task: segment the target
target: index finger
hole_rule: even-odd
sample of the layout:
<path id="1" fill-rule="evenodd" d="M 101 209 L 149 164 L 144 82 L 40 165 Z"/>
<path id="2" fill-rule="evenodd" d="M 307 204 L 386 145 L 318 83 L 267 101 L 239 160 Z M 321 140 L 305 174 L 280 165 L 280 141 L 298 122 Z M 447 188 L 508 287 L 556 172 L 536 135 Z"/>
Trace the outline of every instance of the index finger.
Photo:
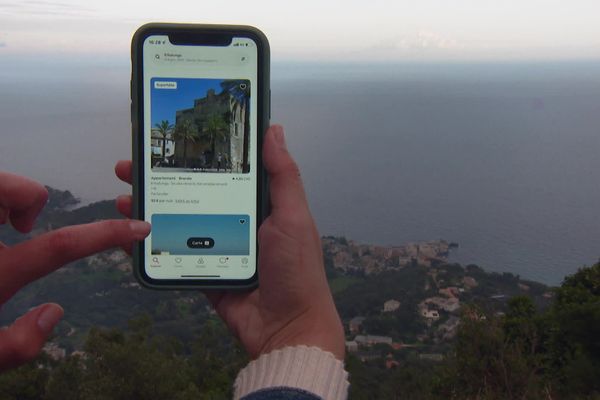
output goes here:
<path id="1" fill-rule="evenodd" d="M 3 209 L 1 213 L 9 218 L 13 226 L 21 232 L 29 232 L 32 228 L 36 218 L 46 203 L 48 198 L 48 191 L 43 185 L 35 181 L 25 177 L 5 172 L 0 172 L 0 208 Z"/>
<path id="2" fill-rule="evenodd" d="M 25 285 L 57 269 L 65 264 L 114 247 L 125 245 L 137 240 L 142 240 L 150 233 L 150 224 L 144 221 L 130 220 L 108 220 L 87 224 L 65 227 L 39 236 L 33 239 L 2 250 L 0 262 L 0 305 Z"/>
<path id="3" fill-rule="evenodd" d="M 115 166 L 115 172 L 118 178 L 127 183 L 132 184 L 132 161 L 128 160 L 119 160 Z"/>

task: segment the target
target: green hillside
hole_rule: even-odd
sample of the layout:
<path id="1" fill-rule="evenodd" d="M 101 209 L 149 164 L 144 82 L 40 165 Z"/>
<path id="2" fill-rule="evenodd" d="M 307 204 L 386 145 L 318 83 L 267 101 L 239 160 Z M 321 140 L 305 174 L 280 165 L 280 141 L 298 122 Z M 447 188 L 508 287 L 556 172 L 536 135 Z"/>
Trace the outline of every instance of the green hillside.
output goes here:
<path id="1" fill-rule="evenodd" d="M 441 262 L 420 265 L 414 262 L 402 267 L 390 264 L 373 269 L 373 255 L 361 250 L 372 271 L 361 270 L 361 259 L 353 258 L 354 268 L 340 267 L 338 254 L 349 243 L 360 250 L 361 246 L 346 239 L 329 237 L 324 242 L 326 272 L 346 331 L 347 349 L 347 367 L 350 373 L 351 399 L 540 399 L 598 398 L 600 391 L 600 265 L 589 267 L 566 279 L 561 287 L 553 288 L 509 274 L 489 273 L 475 265 L 463 266 Z M 0 399 L 129 399 L 133 398 L 222 399 L 231 397 L 231 386 L 236 373 L 247 361 L 244 351 L 229 334 L 202 294 L 191 291 L 152 291 L 141 288 L 133 278 L 129 257 L 120 250 L 113 250 L 76 262 L 26 287 L 2 308 L 0 323 L 6 325 L 32 306 L 49 301 L 58 302 L 65 308 L 65 315 L 45 353 L 35 362 L 0 376 Z M 112 202 L 101 202 L 70 210 L 77 200 L 69 193 L 52 190 L 50 206 L 41 216 L 34 234 L 65 225 L 118 216 Z M 8 244 L 27 238 L 1 226 L 0 239 Z"/>

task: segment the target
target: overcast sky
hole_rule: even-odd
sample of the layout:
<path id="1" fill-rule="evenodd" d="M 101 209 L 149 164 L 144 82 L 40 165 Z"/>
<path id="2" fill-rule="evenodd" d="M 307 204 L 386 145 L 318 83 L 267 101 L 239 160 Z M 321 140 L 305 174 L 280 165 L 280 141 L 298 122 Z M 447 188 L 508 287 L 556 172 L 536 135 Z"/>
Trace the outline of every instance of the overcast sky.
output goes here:
<path id="1" fill-rule="evenodd" d="M 120 0 L 88 1 L 0 0 L 0 54 L 84 54 L 97 53 L 123 55 L 129 51 L 129 40 L 136 27 L 146 22 L 155 21 L 252 24 L 268 34 L 275 60 L 336 61 L 467 60 L 600 59 L 600 0 L 415 0 L 411 1 L 357 0 L 250 1 L 246 0 L 211 1 L 157 0 L 140 1 Z"/>

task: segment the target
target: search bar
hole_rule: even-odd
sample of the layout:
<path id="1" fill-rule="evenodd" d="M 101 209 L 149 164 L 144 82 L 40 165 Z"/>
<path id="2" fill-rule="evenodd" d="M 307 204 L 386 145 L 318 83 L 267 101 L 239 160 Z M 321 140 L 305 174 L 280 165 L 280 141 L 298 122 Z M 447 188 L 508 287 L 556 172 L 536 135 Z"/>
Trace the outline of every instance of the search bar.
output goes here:
<path id="1" fill-rule="evenodd" d="M 237 66 L 249 63 L 250 55 L 237 52 L 234 54 L 221 54 L 217 57 L 208 57 L 194 54 L 179 52 L 156 52 L 153 57 L 154 64 L 163 65 L 167 64 L 171 65 L 175 64 L 179 66 L 215 65 L 224 65 Z"/>

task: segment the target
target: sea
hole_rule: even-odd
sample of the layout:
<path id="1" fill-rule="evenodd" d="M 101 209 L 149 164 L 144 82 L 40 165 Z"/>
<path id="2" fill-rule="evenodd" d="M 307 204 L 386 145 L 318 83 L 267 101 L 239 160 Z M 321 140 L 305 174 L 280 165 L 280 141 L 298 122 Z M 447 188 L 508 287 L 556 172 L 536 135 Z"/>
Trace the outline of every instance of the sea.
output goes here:
<path id="1" fill-rule="evenodd" d="M 272 121 L 284 125 L 289 148 L 299 164 L 312 211 L 321 234 L 341 236 L 363 243 L 398 245 L 416 241 L 443 239 L 460 245 L 450 255 L 450 261 L 478 265 L 489 271 L 506 272 L 555 286 L 579 268 L 597 262 L 600 257 L 600 61 L 546 62 L 465 62 L 365 64 L 274 62 L 272 70 Z M 63 58 L 38 60 L 9 59 L 0 68 L 0 169 L 27 175 L 59 189 L 69 190 L 82 199 L 83 204 L 128 192 L 130 188 L 114 179 L 113 166 L 118 159 L 130 158 L 129 91 L 129 67 L 124 60 L 95 61 Z"/>

